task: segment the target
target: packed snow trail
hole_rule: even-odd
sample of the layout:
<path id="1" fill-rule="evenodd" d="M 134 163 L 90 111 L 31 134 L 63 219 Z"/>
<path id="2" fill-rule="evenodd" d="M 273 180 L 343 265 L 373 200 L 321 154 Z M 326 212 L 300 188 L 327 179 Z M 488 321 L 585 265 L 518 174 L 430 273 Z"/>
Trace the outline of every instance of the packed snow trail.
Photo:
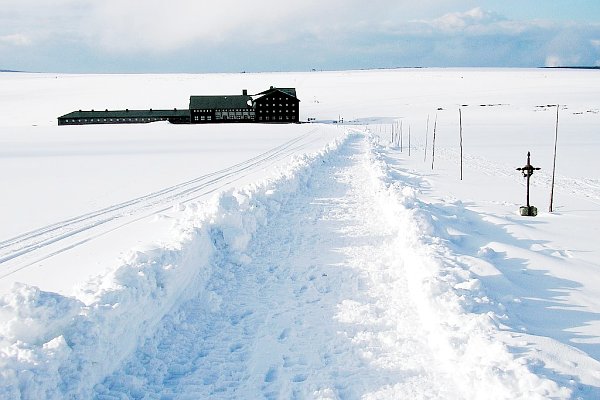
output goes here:
<path id="1" fill-rule="evenodd" d="M 159 328 L 121 368 L 96 387 L 97 399 L 110 399 L 125 395 L 131 398 L 383 398 L 462 398 L 453 380 L 428 345 L 416 307 L 411 300 L 399 249 L 393 245 L 397 230 L 379 209 L 375 188 L 365 167 L 367 141 L 362 136 L 353 136 L 334 158 L 315 168 L 306 186 L 288 201 L 265 227 L 258 229 L 244 255 L 228 252 L 224 240 L 216 240 L 217 253 L 226 256 L 216 260 L 213 274 L 205 288 L 199 288 L 199 295 L 165 317 Z"/>

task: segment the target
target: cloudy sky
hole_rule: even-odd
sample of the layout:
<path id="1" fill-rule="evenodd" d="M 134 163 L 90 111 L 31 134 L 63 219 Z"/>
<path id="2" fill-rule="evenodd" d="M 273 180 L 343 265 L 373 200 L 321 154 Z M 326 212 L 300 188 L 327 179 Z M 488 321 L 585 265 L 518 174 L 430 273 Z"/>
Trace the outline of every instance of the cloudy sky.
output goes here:
<path id="1" fill-rule="evenodd" d="M 303 0 L 299 1 L 279 0 L 167 0 L 1 0 L 0 17 L 0 69 L 52 72 L 181 72 L 300 71 L 315 69 L 349 69 L 382 67 L 437 66 L 441 67 L 472 66 L 522 67 L 583 65 L 600 67 L 600 0 Z"/>

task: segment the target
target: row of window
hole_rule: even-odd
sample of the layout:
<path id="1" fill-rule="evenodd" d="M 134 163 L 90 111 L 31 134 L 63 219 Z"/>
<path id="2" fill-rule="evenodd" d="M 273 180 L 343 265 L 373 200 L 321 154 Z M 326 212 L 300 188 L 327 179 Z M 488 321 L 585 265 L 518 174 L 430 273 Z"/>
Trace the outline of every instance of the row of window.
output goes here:
<path id="1" fill-rule="evenodd" d="M 91 123 L 112 122 L 152 122 L 161 120 L 166 122 L 167 118 L 158 118 L 155 117 L 151 118 L 99 118 L 67 119 L 64 121 L 67 123 Z"/>
<path id="2" fill-rule="evenodd" d="M 235 116 L 232 114 L 228 115 L 225 113 L 222 115 L 216 115 L 215 119 L 219 120 L 223 119 L 224 120 L 230 119 L 231 120 L 240 120 L 244 119 L 245 120 L 249 120 L 254 118 L 254 115 L 243 114 L 243 118 L 241 115 L 235 115 Z"/>
<path id="3" fill-rule="evenodd" d="M 279 107 L 283 107 L 283 104 L 282 103 L 278 103 Z M 259 103 L 258 102 L 258 106 L 261 107 L 263 106 L 263 104 Z M 269 105 L 269 103 L 265 103 L 267 104 L 264 104 L 264 106 L 268 107 Z M 272 103 L 271 106 L 274 107 L 277 105 L 274 103 Z M 289 104 L 287 103 L 285 103 L 285 107 L 289 107 Z"/>
<path id="4" fill-rule="evenodd" d="M 244 108 L 242 109 L 198 109 L 192 110 L 196 113 L 202 113 L 223 112 L 246 112 L 254 110 L 250 108 Z M 275 103 L 270 104 L 268 103 L 265 104 L 259 103 L 256 104 L 260 107 L 264 106 L 266 107 L 273 106 L 271 107 L 276 107 Z M 284 107 L 283 103 L 279 103 L 278 106 L 280 107 Z M 285 103 L 285 107 L 290 107 L 289 103 Z M 294 106 L 293 103 L 292 106 Z"/>
<path id="5" fill-rule="evenodd" d="M 290 112 L 290 110 L 278 110 L 280 114 L 282 112 L 288 113 Z M 295 110 L 293 109 L 292 108 L 291 113 L 295 114 Z M 277 113 L 277 111 L 276 110 L 272 110 L 273 113 Z M 269 113 L 269 110 L 265 110 L 265 113 Z M 259 109 L 259 113 L 261 113 L 264 111 L 260 110 Z"/>
<path id="6" fill-rule="evenodd" d="M 289 121 L 290 120 L 290 116 L 279 116 L 278 118 L 275 116 L 272 117 L 266 116 L 264 118 L 265 121 L 275 121 L 279 120 L 281 121 L 285 120 Z M 263 120 L 263 116 L 259 116 L 257 120 L 261 121 Z"/>
<path id="7" fill-rule="evenodd" d="M 95 119 L 93 118 L 89 119 L 83 118 L 85 119 L 65 119 L 66 123 L 95 123 L 126 122 L 152 122 L 161 120 L 166 122 L 167 118 L 105 118 L 101 119 L 99 118 Z M 291 118 L 293 121 L 294 116 L 290 117 L 289 115 L 283 116 L 272 116 L 274 117 L 267 116 L 263 117 L 262 115 L 258 117 L 258 121 L 275 121 L 279 120 L 281 121 L 285 120 L 289 121 Z M 235 118 L 233 117 L 228 118 L 227 115 L 222 116 L 216 116 L 215 120 L 240 119 L 248 120 L 252 118 L 247 114 L 242 117 Z M 195 116 L 193 121 L 212 121 L 212 116 Z"/>
<path id="8" fill-rule="evenodd" d="M 195 109 L 194 112 L 199 113 L 203 113 L 222 112 L 246 112 L 251 111 L 253 110 L 248 108 L 245 108 L 241 109 Z"/>

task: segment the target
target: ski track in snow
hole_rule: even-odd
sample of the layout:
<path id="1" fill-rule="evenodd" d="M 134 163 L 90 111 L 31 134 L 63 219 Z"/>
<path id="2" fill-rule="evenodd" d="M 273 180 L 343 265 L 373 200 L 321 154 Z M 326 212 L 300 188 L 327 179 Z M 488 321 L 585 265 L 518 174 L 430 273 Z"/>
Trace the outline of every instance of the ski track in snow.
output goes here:
<path id="1" fill-rule="evenodd" d="M 376 190 L 364 168 L 366 142 L 357 135 L 344 146 L 336 158 L 315 169 L 306 188 L 290 199 L 265 227 L 259 229 L 250 243 L 244 257 L 228 257 L 229 251 L 217 251 L 223 258 L 214 260 L 214 272 L 205 288 L 198 288 L 198 295 L 164 317 L 158 330 L 147 338 L 132 357 L 95 389 L 97 399 L 130 398 L 274 398 L 411 398 L 460 398 L 452 378 L 428 346 L 416 307 L 412 303 L 399 252 L 393 245 L 396 231 L 384 217 L 385 213 L 377 212 Z M 215 247 L 225 247 L 225 242 L 216 240 Z"/>
<path id="2" fill-rule="evenodd" d="M 196 200 L 246 176 L 253 171 L 266 168 L 281 159 L 297 152 L 307 145 L 318 129 L 316 128 L 252 158 L 218 171 L 213 172 L 183 183 L 121 203 L 59 222 L 0 242 L 0 266 L 2 266 L 1 279 L 42 260 L 70 249 L 115 229 L 115 222 L 122 226 L 164 211 L 176 204 L 185 204 Z"/>

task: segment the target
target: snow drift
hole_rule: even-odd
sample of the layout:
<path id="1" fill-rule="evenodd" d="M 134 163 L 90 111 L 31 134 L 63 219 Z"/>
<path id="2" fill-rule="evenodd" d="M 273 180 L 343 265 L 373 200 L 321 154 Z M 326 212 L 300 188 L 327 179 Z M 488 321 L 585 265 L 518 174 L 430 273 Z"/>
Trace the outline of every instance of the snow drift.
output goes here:
<path id="1" fill-rule="evenodd" d="M 435 209 L 417 198 L 418 192 L 407 183 L 391 175 L 382 153 L 385 149 L 378 145 L 378 137 L 371 137 L 373 143 L 368 166 L 376 184 L 379 188 L 380 208 L 397 227 L 397 244 L 403 255 L 402 262 L 406 268 L 412 296 L 418 306 L 431 345 L 449 370 L 453 371 L 466 398 L 524 399 L 569 398 L 571 391 L 531 372 L 525 359 L 516 359 L 503 340 L 503 336 L 498 328 L 504 317 L 503 305 L 492 301 L 487 293 L 482 291 L 478 280 L 467 267 L 455 261 L 458 256 L 449 246 L 445 230 L 437 229 Z"/>
<path id="2" fill-rule="evenodd" d="M 341 145 L 342 140 L 337 140 L 319 153 L 298 157 L 280 176 L 239 191 L 228 191 L 217 196 L 212 205 L 200 206 L 195 203 L 184 208 L 182 218 L 173 234 L 174 241 L 166 247 L 149 247 L 134 251 L 122 265 L 106 275 L 95 278 L 81 289 L 77 299 L 41 291 L 34 287 L 19 285 L 0 302 L 2 325 L 0 329 L 0 398 L 28 399 L 76 397 L 83 398 L 88 397 L 94 385 L 115 369 L 153 329 L 167 312 L 197 292 L 212 272 L 212 259 L 221 251 L 231 252 L 242 264 L 245 260 L 244 249 L 253 234 L 265 221 L 269 213 L 274 212 L 303 185 L 312 168 L 316 167 Z M 216 247 L 215 243 L 225 243 L 225 247 Z"/>

